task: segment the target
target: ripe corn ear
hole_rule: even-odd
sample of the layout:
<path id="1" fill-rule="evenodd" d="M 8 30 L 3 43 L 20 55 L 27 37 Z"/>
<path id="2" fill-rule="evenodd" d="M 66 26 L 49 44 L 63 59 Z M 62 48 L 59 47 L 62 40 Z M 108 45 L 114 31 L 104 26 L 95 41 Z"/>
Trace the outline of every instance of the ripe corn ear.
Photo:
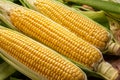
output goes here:
<path id="1" fill-rule="evenodd" d="M 31 78 L 32 78 L 32 75 L 36 75 L 37 77 L 37 78 L 33 80 L 38 80 L 42 79 L 47 80 L 65 80 L 85 80 L 87 79 L 85 74 L 82 70 L 66 59 L 64 58 L 56 52 L 47 47 L 42 44 L 41 44 L 26 36 L 18 32 L 5 28 L 0 28 L 0 51 L 4 53 L 1 54 L 3 55 L 9 59 L 13 61 L 12 62 L 18 65 L 18 66 L 22 68 L 23 67 L 18 64 L 20 63 L 24 66 L 26 67 L 24 68 L 29 68 L 32 73 L 35 73 L 31 75 L 28 76 Z M 15 63 L 16 59 L 18 62 L 19 63 Z M 23 68 L 24 71 L 26 71 L 28 70 Z M 26 75 L 28 75 L 27 73 Z"/>
<path id="2" fill-rule="evenodd" d="M 51 0 L 23 0 L 23 3 L 26 3 L 26 5 L 35 10 L 36 10 L 41 13 L 50 18 L 56 22 L 60 24 L 76 34 L 76 35 L 90 43 L 98 48 L 103 52 L 109 51 L 110 52 L 114 54 L 115 55 L 120 55 L 120 47 L 119 45 L 114 43 L 113 41 L 112 44 L 111 43 L 112 40 L 110 35 L 108 31 L 104 28 L 103 27 L 103 26 L 91 20 L 87 17 L 79 13 L 73 9 L 70 8 L 61 3 L 57 2 L 59 1 Z M 115 46 L 111 48 L 109 46 L 110 43 L 111 45 L 114 44 Z M 115 48 L 117 49 L 112 49 Z"/>
<path id="3" fill-rule="evenodd" d="M 8 23 L 9 22 L 10 26 L 12 29 L 16 29 L 27 35 L 48 46 L 55 50 L 61 54 L 65 56 L 70 60 L 76 63 L 84 68 L 87 68 L 87 71 L 91 71 L 94 70 L 97 71 L 95 72 L 100 71 L 101 74 L 102 73 L 100 69 L 104 68 L 104 66 L 100 67 L 99 66 L 104 60 L 102 55 L 100 51 L 96 48 L 85 41 L 77 36 L 73 33 L 64 27 L 59 24 L 56 23 L 50 19 L 43 15 L 37 12 L 24 7 L 18 6 L 19 5 L 15 6 L 16 5 L 7 1 L 4 4 L 4 0 L 3 3 L 0 4 L 1 10 L 3 12 L 2 16 L 3 15 L 1 19 L 6 18 L 6 20 L 2 20 L 6 23 Z M 7 14 L 7 15 L 4 14 L 4 11 Z M 104 76 L 109 77 L 106 75 L 101 75 Z M 117 74 L 115 73 L 110 73 L 113 74 Z M 106 69 L 106 73 L 108 72 Z M 6 15 L 8 17 L 5 17 Z M 112 78 L 107 78 L 110 79 Z M 6 21 L 7 19 L 8 21 Z"/>

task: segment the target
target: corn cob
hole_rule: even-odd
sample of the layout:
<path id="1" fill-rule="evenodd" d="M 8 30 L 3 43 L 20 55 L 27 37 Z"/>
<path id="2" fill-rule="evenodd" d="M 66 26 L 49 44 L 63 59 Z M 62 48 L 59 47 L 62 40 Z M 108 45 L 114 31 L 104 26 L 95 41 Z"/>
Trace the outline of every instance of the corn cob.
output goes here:
<path id="1" fill-rule="evenodd" d="M 112 40 L 110 35 L 108 31 L 104 28 L 103 27 L 103 26 L 97 23 L 96 23 L 85 16 L 70 8 L 61 3 L 58 2 L 54 0 L 20 0 L 24 3 L 32 9 L 36 10 L 41 13 L 50 18 L 56 22 L 60 24 L 76 34 L 78 36 L 83 39 L 92 44 L 98 48 L 103 52 L 109 51 L 110 52 L 115 55 L 120 55 L 120 46 L 117 44 L 113 42 L 112 43 L 112 44 L 111 43 Z M 112 47 L 111 49 L 111 46 L 112 45 L 115 45 L 113 46 Z"/>
<path id="2" fill-rule="evenodd" d="M 6 18 L 8 20 L 3 22 L 8 23 L 9 23 L 11 28 L 14 29 L 16 29 L 29 36 L 42 43 L 43 43 L 48 46 L 70 59 L 71 61 L 76 62 L 76 63 L 81 65 L 90 70 L 94 70 L 98 71 L 97 69 L 101 70 L 101 67 L 99 67 L 99 64 L 104 60 L 102 55 L 100 51 L 96 48 L 85 41 L 78 37 L 73 33 L 71 32 L 67 29 L 41 14 L 35 11 L 28 9 L 24 7 L 19 6 L 9 2 L 5 1 L 1 1 L 1 6 L 0 6 L 2 10 L 0 11 L 4 11 L 1 18 L 2 20 Z M 4 12 L 8 12 L 5 14 L 9 14 L 10 15 L 5 15 Z M 8 8 L 4 7 L 6 6 L 10 8 Z M 100 73 L 102 73 L 101 71 Z M 105 76 L 107 76 L 106 74 Z M 115 76 L 114 78 L 116 78 Z M 111 79 L 110 77 L 109 79 Z M 5 17 L 6 16 L 8 17 Z"/>
<path id="3" fill-rule="evenodd" d="M 24 65 L 31 70 L 32 70 L 33 74 L 35 71 L 35 73 L 38 77 L 37 79 L 39 80 L 43 78 L 43 79 L 48 80 L 46 79 L 53 80 L 86 80 L 86 76 L 82 70 L 66 59 L 64 58 L 56 52 L 44 46 L 44 45 L 37 42 L 18 32 L 5 28 L 1 28 L 0 31 L 0 51 L 4 53 L 1 54 L 3 55 L 9 59 L 11 60 L 9 56 L 10 56 L 19 62 L 23 65 Z M 16 64 L 20 67 L 22 67 L 18 65 L 20 64 Z M 29 76 L 32 77 L 32 75 Z M 14 59 L 13 62 L 14 64 Z M 36 80 L 35 78 L 34 80 Z"/>

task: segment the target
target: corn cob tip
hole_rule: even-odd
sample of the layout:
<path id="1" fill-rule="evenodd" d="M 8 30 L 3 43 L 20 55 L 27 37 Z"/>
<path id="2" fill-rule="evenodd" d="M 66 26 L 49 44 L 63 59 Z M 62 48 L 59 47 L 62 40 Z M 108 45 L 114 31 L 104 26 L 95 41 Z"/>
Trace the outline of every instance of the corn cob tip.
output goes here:
<path id="1" fill-rule="evenodd" d="M 116 55 L 120 56 L 120 45 L 119 44 L 112 41 L 110 41 L 108 45 L 108 50 L 111 54 L 112 55 Z"/>
<path id="2" fill-rule="evenodd" d="M 118 71 L 114 68 L 113 67 L 112 65 L 107 62 L 104 61 L 100 63 L 97 69 L 98 73 L 99 73 L 106 77 L 107 80 L 116 80 L 117 79 L 119 75 Z"/>
<path id="3" fill-rule="evenodd" d="M 5 23 L 6 26 L 15 30 L 17 30 L 15 26 L 11 23 L 10 14 L 10 12 L 14 9 L 18 7 L 22 7 L 21 6 L 9 1 L 5 0 L 0 0 L 0 17 L 1 21 Z M 19 31 L 19 30 L 18 29 L 18 31 Z"/>
<path id="4" fill-rule="evenodd" d="M 20 5 L 17 5 L 9 1 L 5 0 L 0 0 L 0 11 L 3 11 L 3 13 L 6 12 L 10 13 L 9 12 L 11 9 L 16 7 Z"/>

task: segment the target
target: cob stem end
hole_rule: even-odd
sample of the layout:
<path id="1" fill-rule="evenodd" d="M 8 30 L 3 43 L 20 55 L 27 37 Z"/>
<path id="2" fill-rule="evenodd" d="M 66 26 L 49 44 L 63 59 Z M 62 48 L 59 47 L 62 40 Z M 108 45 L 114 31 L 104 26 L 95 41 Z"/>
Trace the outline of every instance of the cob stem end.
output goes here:
<path id="1" fill-rule="evenodd" d="M 120 55 L 120 45 L 112 41 L 110 41 L 108 45 L 108 50 L 109 52 L 114 54 L 115 55 Z"/>
<path id="2" fill-rule="evenodd" d="M 97 70 L 98 72 L 99 73 L 104 76 L 107 78 L 105 79 L 112 80 L 116 80 L 118 77 L 118 71 L 112 67 L 112 65 L 107 62 L 104 61 L 99 64 L 101 65 L 99 65 Z"/>

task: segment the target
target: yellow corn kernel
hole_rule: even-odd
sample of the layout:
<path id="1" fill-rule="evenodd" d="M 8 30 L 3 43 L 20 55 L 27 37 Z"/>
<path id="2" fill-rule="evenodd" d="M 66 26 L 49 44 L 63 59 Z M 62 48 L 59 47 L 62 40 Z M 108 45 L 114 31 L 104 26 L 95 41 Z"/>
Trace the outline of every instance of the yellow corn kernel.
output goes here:
<path id="1" fill-rule="evenodd" d="M 106 48 L 106 46 L 109 41 L 110 38 L 108 32 L 101 26 L 92 21 L 81 14 L 79 14 L 73 10 L 72 10 L 66 6 L 54 0 L 30 0 L 27 2 L 31 2 L 29 1 L 33 2 L 35 8 L 40 12 L 46 16 L 50 18 L 56 22 L 67 28 L 71 31 L 75 33 L 76 35 L 85 40 L 94 45 L 101 50 L 107 49 Z"/>
<path id="2" fill-rule="evenodd" d="M 83 71 L 76 66 L 60 55 L 54 51 L 53 51 L 49 48 L 48 48 L 42 44 L 39 43 L 24 35 L 15 31 L 5 28 L 6 29 L 1 28 L 0 31 L 0 51 L 3 51 L 7 53 L 3 53 L 3 55 L 7 55 L 6 54 L 11 56 L 18 61 L 32 70 L 38 74 L 38 76 L 41 76 L 45 78 L 45 80 L 86 80 L 86 76 Z"/>

